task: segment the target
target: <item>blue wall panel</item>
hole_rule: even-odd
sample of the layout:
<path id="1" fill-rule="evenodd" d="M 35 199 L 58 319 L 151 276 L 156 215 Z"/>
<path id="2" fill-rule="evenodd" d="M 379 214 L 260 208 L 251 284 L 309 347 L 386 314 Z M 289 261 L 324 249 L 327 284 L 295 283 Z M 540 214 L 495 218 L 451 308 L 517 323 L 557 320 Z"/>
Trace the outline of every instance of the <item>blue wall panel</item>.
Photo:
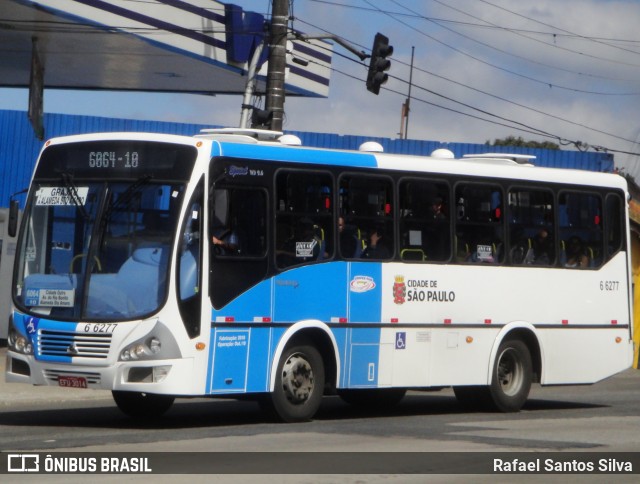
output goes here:
<path id="1" fill-rule="evenodd" d="M 300 137 L 304 146 L 355 150 L 366 141 L 378 141 L 384 148 L 385 152 L 416 155 L 428 155 L 437 148 L 448 148 L 458 157 L 466 154 L 492 152 L 505 152 L 535 155 L 537 158 L 535 164 L 541 166 L 571 168 L 595 171 L 612 172 L 614 168 L 613 154 L 602 153 L 505 147 L 493 147 L 481 144 L 455 143 L 443 143 L 431 141 L 378 138 L 359 136 L 287 131 Z M 0 110 L 0 207 L 8 207 L 10 195 L 28 187 L 36 159 L 43 143 L 35 137 L 25 111 Z M 193 124 L 133 120 L 57 114 L 44 114 L 45 137 L 49 138 L 67 135 L 95 132 L 132 131 L 192 135 L 204 128 L 211 128 L 212 126 Z"/>

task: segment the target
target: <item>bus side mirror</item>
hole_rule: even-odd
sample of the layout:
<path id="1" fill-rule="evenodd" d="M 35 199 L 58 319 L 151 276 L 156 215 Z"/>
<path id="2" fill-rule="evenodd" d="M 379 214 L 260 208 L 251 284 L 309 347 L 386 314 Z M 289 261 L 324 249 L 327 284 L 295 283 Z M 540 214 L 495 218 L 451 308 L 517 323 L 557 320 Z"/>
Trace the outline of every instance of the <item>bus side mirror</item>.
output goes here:
<path id="1" fill-rule="evenodd" d="M 10 205 L 8 225 L 8 235 L 11 237 L 15 237 L 17 232 L 19 212 L 19 201 L 15 200 L 11 200 Z"/>

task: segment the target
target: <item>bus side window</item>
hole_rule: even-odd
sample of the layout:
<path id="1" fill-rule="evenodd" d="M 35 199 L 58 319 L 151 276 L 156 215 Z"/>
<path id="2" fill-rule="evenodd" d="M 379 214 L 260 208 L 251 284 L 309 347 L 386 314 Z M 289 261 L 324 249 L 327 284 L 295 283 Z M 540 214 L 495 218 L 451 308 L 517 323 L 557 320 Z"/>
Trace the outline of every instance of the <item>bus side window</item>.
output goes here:
<path id="1" fill-rule="evenodd" d="M 625 231 L 624 210 L 623 199 L 618 193 L 608 193 L 606 199 L 605 225 L 606 235 L 606 244 L 607 252 L 606 256 L 608 260 L 614 255 L 621 250 L 625 250 L 623 235 Z"/>
<path id="2" fill-rule="evenodd" d="M 449 189 L 448 184 L 419 179 L 401 180 L 399 188 L 400 218 L 400 256 L 402 260 L 425 261 L 447 261 L 451 255 L 450 230 Z"/>
<path id="3" fill-rule="evenodd" d="M 334 249 L 334 236 L 336 224 L 333 215 L 333 179 L 330 173 L 311 170 L 285 170 L 278 171 L 276 179 L 276 263 L 278 268 L 283 269 L 302 264 L 325 261 L 333 257 Z"/>
<path id="4" fill-rule="evenodd" d="M 264 212 L 266 205 L 266 198 L 262 189 L 239 188 L 216 188 L 212 194 L 211 239 L 214 257 L 229 258 L 262 257 L 266 254 L 266 218 Z"/>
<path id="5" fill-rule="evenodd" d="M 514 265 L 524 265 L 547 266 L 555 264 L 554 204 L 552 192 L 547 190 L 523 188 L 514 188 L 508 193 L 509 247 L 509 262 Z"/>
<path id="6" fill-rule="evenodd" d="M 484 263 L 496 264 L 504 262 L 504 252 L 503 197 L 501 188 L 497 185 L 468 183 L 459 183 L 455 188 L 456 211 L 456 259 L 461 262 Z"/>
<path id="7" fill-rule="evenodd" d="M 602 264 L 604 257 L 603 241 L 602 200 L 598 194 L 566 190 L 559 193 L 559 200 L 561 252 L 561 262 L 565 267 L 582 269 L 598 267 Z"/>
<path id="8" fill-rule="evenodd" d="M 353 254 L 343 253 L 342 256 L 346 258 L 353 258 L 358 257 L 371 260 L 385 260 L 393 258 L 395 250 L 394 237 L 393 185 L 392 180 L 384 176 L 355 174 L 345 174 L 339 179 L 340 195 L 339 211 L 347 226 L 357 235 L 358 243 L 363 245 L 361 251 L 359 245 Z"/>

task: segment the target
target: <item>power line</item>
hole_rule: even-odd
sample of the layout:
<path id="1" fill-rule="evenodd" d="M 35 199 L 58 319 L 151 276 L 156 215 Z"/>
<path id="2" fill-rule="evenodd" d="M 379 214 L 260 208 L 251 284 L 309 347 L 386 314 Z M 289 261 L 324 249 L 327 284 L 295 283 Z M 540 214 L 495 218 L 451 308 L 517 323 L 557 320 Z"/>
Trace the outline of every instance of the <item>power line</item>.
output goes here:
<path id="1" fill-rule="evenodd" d="M 455 34 L 496 51 L 525 61 L 534 64 L 572 74 L 578 76 L 595 78 L 604 80 L 630 82 L 637 82 L 637 79 L 625 79 L 580 72 L 549 64 L 542 62 L 510 52 L 467 35 L 444 25 L 440 22 L 421 15 L 408 7 L 404 6 L 395 0 L 389 0 L 399 6 L 413 13 L 416 17 L 433 23 Z M 501 29 L 524 37 L 530 40 L 554 47 L 562 48 L 554 44 L 551 44 L 537 40 L 506 28 L 501 27 Z M 482 20 L 456 8 L 451 7 L 437 0 L 432 0 L 438 3 L 470 16 L 475 19 Z M 561 49 L 576 53 L 578 52 L 563 48 Z M 492 23 L 488 22 L 492 26 L 496 25 Z M 603 59 L 609 61 L 611 59 Z"/>
<path id="2" fill-rule="evenodd" d="M 504 29 L 514 34 L 532 41 L 546 45 L 556 49 L 566 51 L 581 56 L 592 58 L 597 60 L 634 67 L 640 67 L 639 64 L 628 63 L 620 60 L 614 60 L 610 58 L 597 56 L 592 54 L 588 54 L 584 52 L 578 51 L 561 46 L 556 43 L 552 43 L 530 37 L 521 32 L 516 32 L 506 28 Z M 490 25 L 495 26 L 492 22 L 476 17 L 460 9 L 451 6 L 440 0 L 431 0 L 441 5 L 480 21 L 485 22 Z M 640 54 L 638 52 L 616 46 L 614 46 L 598 41 L 598 43 L 614 48 L 633 53 L 637 55 Z M 588 39 L 585 37 L 574 35 L 585 40 L 596 42 L 595 40 Z M 494 5 L 484 2 L 490 5 L 494 6 Z M 533 21 L 533 19 L 528 19 Z"/>
<path id="3" fill-rule="evenodd" d="M 425 104 L 478 120 L 539 136 L 556 140 L 561 144 L 566 145 L 571 144 L 581 151 L 590 147 L 597 151 L 602 151 L 640 156 L 640 153 L 637 153 L 605 147 L 598 145 L 590 146 L 580 141 L 569 140 L 563 137 L 505 117 L 501 116 L 441 94 L 414 83 L 416 88 L 465 107 L 500 120 L 496 121 L 428 101 L 412 95 L 411 99 Z M 516 105 L 568 123 L 628 142 L 633 142 L 624 138 L 562 118 L 496 96 L 448 79 L 442 78 L 462 86 Z M 330 70 L 360 82 L 365 80 L 344 72 L 332 66 Z M 334 51 L 334 55 L 344 58 L 365 68 L 365 64 L 347 56 Z M 328 33 L 328 31 L 296 17 L 296 20 Z M 406 97 L 404 93 L 385 87 L 387 91 Z M 389 76 L 403 83 L 409 82 L 396 76 Z M 436 75 L 418 68 L 416 69 L 434 75 Z M 311 59 L 307 59 L 311 63 L 315 62 Z M 395 60 L 393 62 L 403 62 Z"/>
<path id="4" fill-rule="evenodd" d="M 569 31 L 533 18 L 528 17 L 508 9 L 485 0 L 479 0 L 483 3 L 507 12 L 511 14 L 553 29 L 575 37 L 608 46 L 609 47 L 640 55 L 639 52 L 623 48 L 619 46 L 609 44 L 602 39 L 599 39 L 585 36 L 575 33 Z M 433 0 L 439 2 L 439 0 Z"/>
<path id="5" fill-rule="evenodd" d="M 549 36 L 553 38 L 561 37 L 572 38 L 579 38 L 590 41 L 600 41 L 617 42 L 633 44 L 640 44 L 640 40 L 634 39 L 629 39 L 611 38 L 592 36 L 586 36 L 577 34 L 552 32 L 501 26 L 493 24 L 491 25 L 460 21 L 458 20 L 430 17 L 402 12 L 390 11 L 377 8 L 366 7 L 326 0 L 310 0 L 308 1 L 344 8 L 378 13 L 382 12 L 410 18 L 424 18 L 433 21 L 438 22 L 455 24 L 486 29 L 528 33 Z"/>
<path id="6" fill-rule="evenodd" d="M 422 35 L 464 56 L 472 59 L 483 64 L 496 69 L 528 80 L 540 84 L 553 88 L 579 93 L 606 96 L 633 96 L 640 95 L 640 92 L 615 93 L 584 90 L 552 83 L 548 81 L 544 81 L 497 65 L 481 59 L 453 46 L 448 44 L 405 22 L 391 15 L 381 11 L 397 22 Z M 367 3 L 372 4 L 367 0 L 363 0 Z"/>

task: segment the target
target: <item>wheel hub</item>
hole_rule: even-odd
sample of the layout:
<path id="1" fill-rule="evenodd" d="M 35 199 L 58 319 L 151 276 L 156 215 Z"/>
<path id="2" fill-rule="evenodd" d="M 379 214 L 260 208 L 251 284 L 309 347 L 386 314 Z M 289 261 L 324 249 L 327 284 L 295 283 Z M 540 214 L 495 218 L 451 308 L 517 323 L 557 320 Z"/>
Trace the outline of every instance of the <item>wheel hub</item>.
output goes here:
<path id="1" fill-rule="evenodd" d="M 524 371 L 521 362 L 511 350 L 507 349 L 502 354 L 500 358 L 497 370 L 497 374 L 498 380 L 503 391 L 507 395 L 514 395 L 519 391 L 522 385 Z"/>
<path id="2" fill-rule="evenodd" d="M 308 400 L 314 387 L 314 375 L 310 364 L 301 354 L 294 354 L 289 357 L 283 366 L 282 373 L 282 383 L 284 392 L 288 401 L 295 404 L 302 404 Z"/>

